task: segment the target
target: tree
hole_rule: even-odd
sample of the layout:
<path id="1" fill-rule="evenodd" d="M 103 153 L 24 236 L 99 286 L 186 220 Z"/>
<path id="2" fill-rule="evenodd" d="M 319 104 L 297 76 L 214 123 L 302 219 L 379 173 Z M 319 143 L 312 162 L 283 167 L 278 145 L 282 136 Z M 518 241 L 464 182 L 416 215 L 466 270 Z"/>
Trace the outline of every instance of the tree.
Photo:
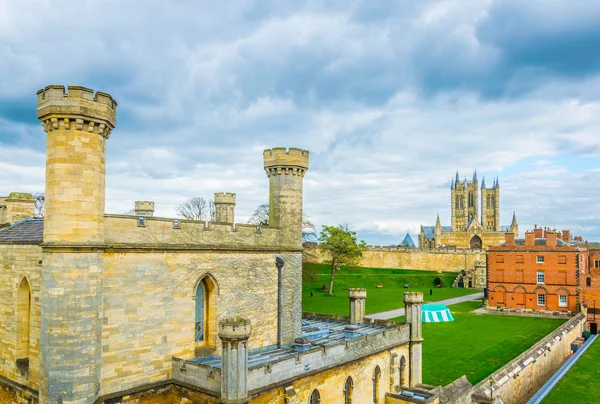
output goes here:
<path id="1" fill-rule="evenodd" d="M 178 206 L 177 211 L 178 215 L 184 218 L 189 220 L 206 221 L 215 221 L 215 209 L 214 202 L 208 201 L 202 197 L 194 197 L 186 202 Z"/>
<path id="2" fill-rule="evenodd" d="M 321 247 L 330 254 L 331 258 L 330 262 L 331 266 L 331 270 L 329 290 L 328 294 L 332 296 L 334 283 L 335 271 L 342 266 L 352 265 L 358 263 L 359 258 L 362 257 L 362 252 L 366 249 L 366 245 L 364 241 L 357 242 L 356 232 L 349 230 L 348 225 L 340 225 L 338 226 L 324 226 L 320 234 Z"/>
<path id="3" fill-rule="evenodd" d="M 258 206 L 248 221 L 249 224 L 262 225 L 268 225 L 269 221 L 269 203 L 263 203 Z M 303 232 L 315 232 L 316 228 L 312 222 L 307 218 L 303 215 L 302 225 L 303 229 Z"/>
<path id="4" fill-rule="evenodd" d="M 268 225 L 269 221 L 269 203 L 263 203 L 258 206 L 248 221 L 249 224 L 260 225 Z"/>
<path id="5" fill-rule="evenodd" d="M 34 217 L 38 218 L 42 218 L 44 217 L 44 213 L 45 199 L 44 193 L 35 193 L 34 192 L 33 197 L 35 201 L 34 208 Z"/>

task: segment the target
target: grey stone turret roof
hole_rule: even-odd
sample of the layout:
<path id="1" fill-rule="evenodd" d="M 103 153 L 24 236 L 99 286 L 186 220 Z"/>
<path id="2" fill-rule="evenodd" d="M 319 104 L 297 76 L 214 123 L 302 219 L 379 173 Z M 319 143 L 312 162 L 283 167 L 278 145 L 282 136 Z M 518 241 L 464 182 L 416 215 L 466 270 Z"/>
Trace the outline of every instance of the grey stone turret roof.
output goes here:
<path id="1" fill-rule="evenodd" d="M 20 221 L 8 227 L 0 229 L 0 244 L 9 244 L 13 243 L 18 244 L 40 244 L 43 240 L 43 219 L 39 218 L 33 218 Z"/>

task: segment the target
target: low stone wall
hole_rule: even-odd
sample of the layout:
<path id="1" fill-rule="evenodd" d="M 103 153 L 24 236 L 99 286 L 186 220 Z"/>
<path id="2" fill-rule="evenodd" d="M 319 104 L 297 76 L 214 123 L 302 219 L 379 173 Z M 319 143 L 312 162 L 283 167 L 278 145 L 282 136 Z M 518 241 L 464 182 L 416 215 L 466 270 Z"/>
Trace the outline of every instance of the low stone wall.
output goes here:
<path id="1" fill-rule="evenodd" d="M 485 250 L 459 249 L 427 249 L 369 246 L 358 264 L 358 266 L 373 268 L 397 268 L 419 270 L 458 272 L 465 270 L 473 269 L 476 262 L 481 261 L 485 262 L 485 258 L 486 254 Z M 317 243 L 303 243 L 304 251 L 303 258 L 305 262 L 314 263 L 324 263 L 328 258 L 327 253 L 322 250 Z"/>
<path id="2" fill-rule="evenodd" d="M 584 330 L 587 313 L 583 312 L 577 315 L 538 342 L 528 350 L 476 385 L 473 390 L 473 403 L 490 402 L 490 385 L 489 380 L 493 379 L 492 392 L 495 399 L 499 398 L 506 403 L 517 403 L 526 402 L 560 367 L 571 354 L 570 345 Z"/>
<path id="3" fill-rule="evenodd" d="M 531 317 L 544 318 L 569 319 L 577 313 L 546 310 L 519 309 L 503 308 L 499 309 L 489 306 L 475 311 L 478 313 L 511 316 Z"/>

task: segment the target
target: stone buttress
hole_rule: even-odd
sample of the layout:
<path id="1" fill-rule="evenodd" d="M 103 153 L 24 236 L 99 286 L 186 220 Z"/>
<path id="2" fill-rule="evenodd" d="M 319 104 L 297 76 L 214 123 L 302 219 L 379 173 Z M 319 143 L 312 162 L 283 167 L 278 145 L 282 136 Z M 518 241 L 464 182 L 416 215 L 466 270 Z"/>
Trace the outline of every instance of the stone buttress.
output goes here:
<path id="1" fill-rule="evenodd" d="M 38 116 L 47 134 L 47 151 L 43 256 L 41 296 L 41 363 L 40 402 L 45 403 L 57 403 L 61 402 L 92 403 L 96 400 L 100 388 L 101 364 L 102 281 L 103 271 L 102 247 L 104 240 L 105 162 L 105 143 L 116 123 L 116 103 L 110 95 L 81 87 L 69 86 L 66 93 L 64 86 L 48 86 L 38 92 Z"/>
<path id="2" fill-rule="evenodd" d="M 410 325 L 410 335 L 409 386 L 412 387 L 422 383 L 422 313 L 423 293 L 419 292 L 404 292 L 405 314 L 406 323 Z"/>

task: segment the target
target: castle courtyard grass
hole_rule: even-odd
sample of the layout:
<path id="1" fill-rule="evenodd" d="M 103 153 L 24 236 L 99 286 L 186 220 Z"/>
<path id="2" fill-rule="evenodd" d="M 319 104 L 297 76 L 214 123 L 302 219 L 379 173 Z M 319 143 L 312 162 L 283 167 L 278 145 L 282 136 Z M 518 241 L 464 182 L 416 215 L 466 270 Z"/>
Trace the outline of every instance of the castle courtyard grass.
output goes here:
<path id="1" fill-rule="evenodd" d="M 596 403 L 600 402 L 600 383 L 598 383 L 600 376 L 600 342 L 595 341 L 577 362 L 559 382 L 555 387 L 541 403 L 546 404 L 581 403 Z"/>
<path id="2" fill-rule="evenodd" d="M 473 385 L 481 381 L 529 348 L 535 343 L 564 323 L 565 319 L 556 319 L 480 314 L 471 313 L 476 309 L 481 307 L 481 301 L 477 300 L 448 306 L 456 321 L 444 323 L 423 323 L 423 380 L 425 384 L 446 385 L 464 374 Z"/>
<path id="3" fill-rule="evenodd" d="M 425 302 L 437 301 L 480 292 L 476 289 L 460 289 L 451 287 L 458 273 L 453 272 L 444 272 L 396 269 L 388 269 L 353 267 L 346 268 L 336 271 L 333 296 L 329 296 L 327 292 L 322 290 L 322 285 L 329 286 L 330 267 L 322 264 L 308 264 L 304 263 L 303 297 L 303 311 L 349 315 L 348 288 L 367 288 L 366 314 L 378 313 L 404 307 L 403 300 L 403 293 L 408 291 L 413 292 L 423 292 Z M 438 276 L 442 283 L 442 288 L 436 288 L 433 281 Z M 404 288 L 405 285 L 411 285 L 410 289 Z M 383 288 L 377 288 L 377 284 L 383 286 Z"/>

